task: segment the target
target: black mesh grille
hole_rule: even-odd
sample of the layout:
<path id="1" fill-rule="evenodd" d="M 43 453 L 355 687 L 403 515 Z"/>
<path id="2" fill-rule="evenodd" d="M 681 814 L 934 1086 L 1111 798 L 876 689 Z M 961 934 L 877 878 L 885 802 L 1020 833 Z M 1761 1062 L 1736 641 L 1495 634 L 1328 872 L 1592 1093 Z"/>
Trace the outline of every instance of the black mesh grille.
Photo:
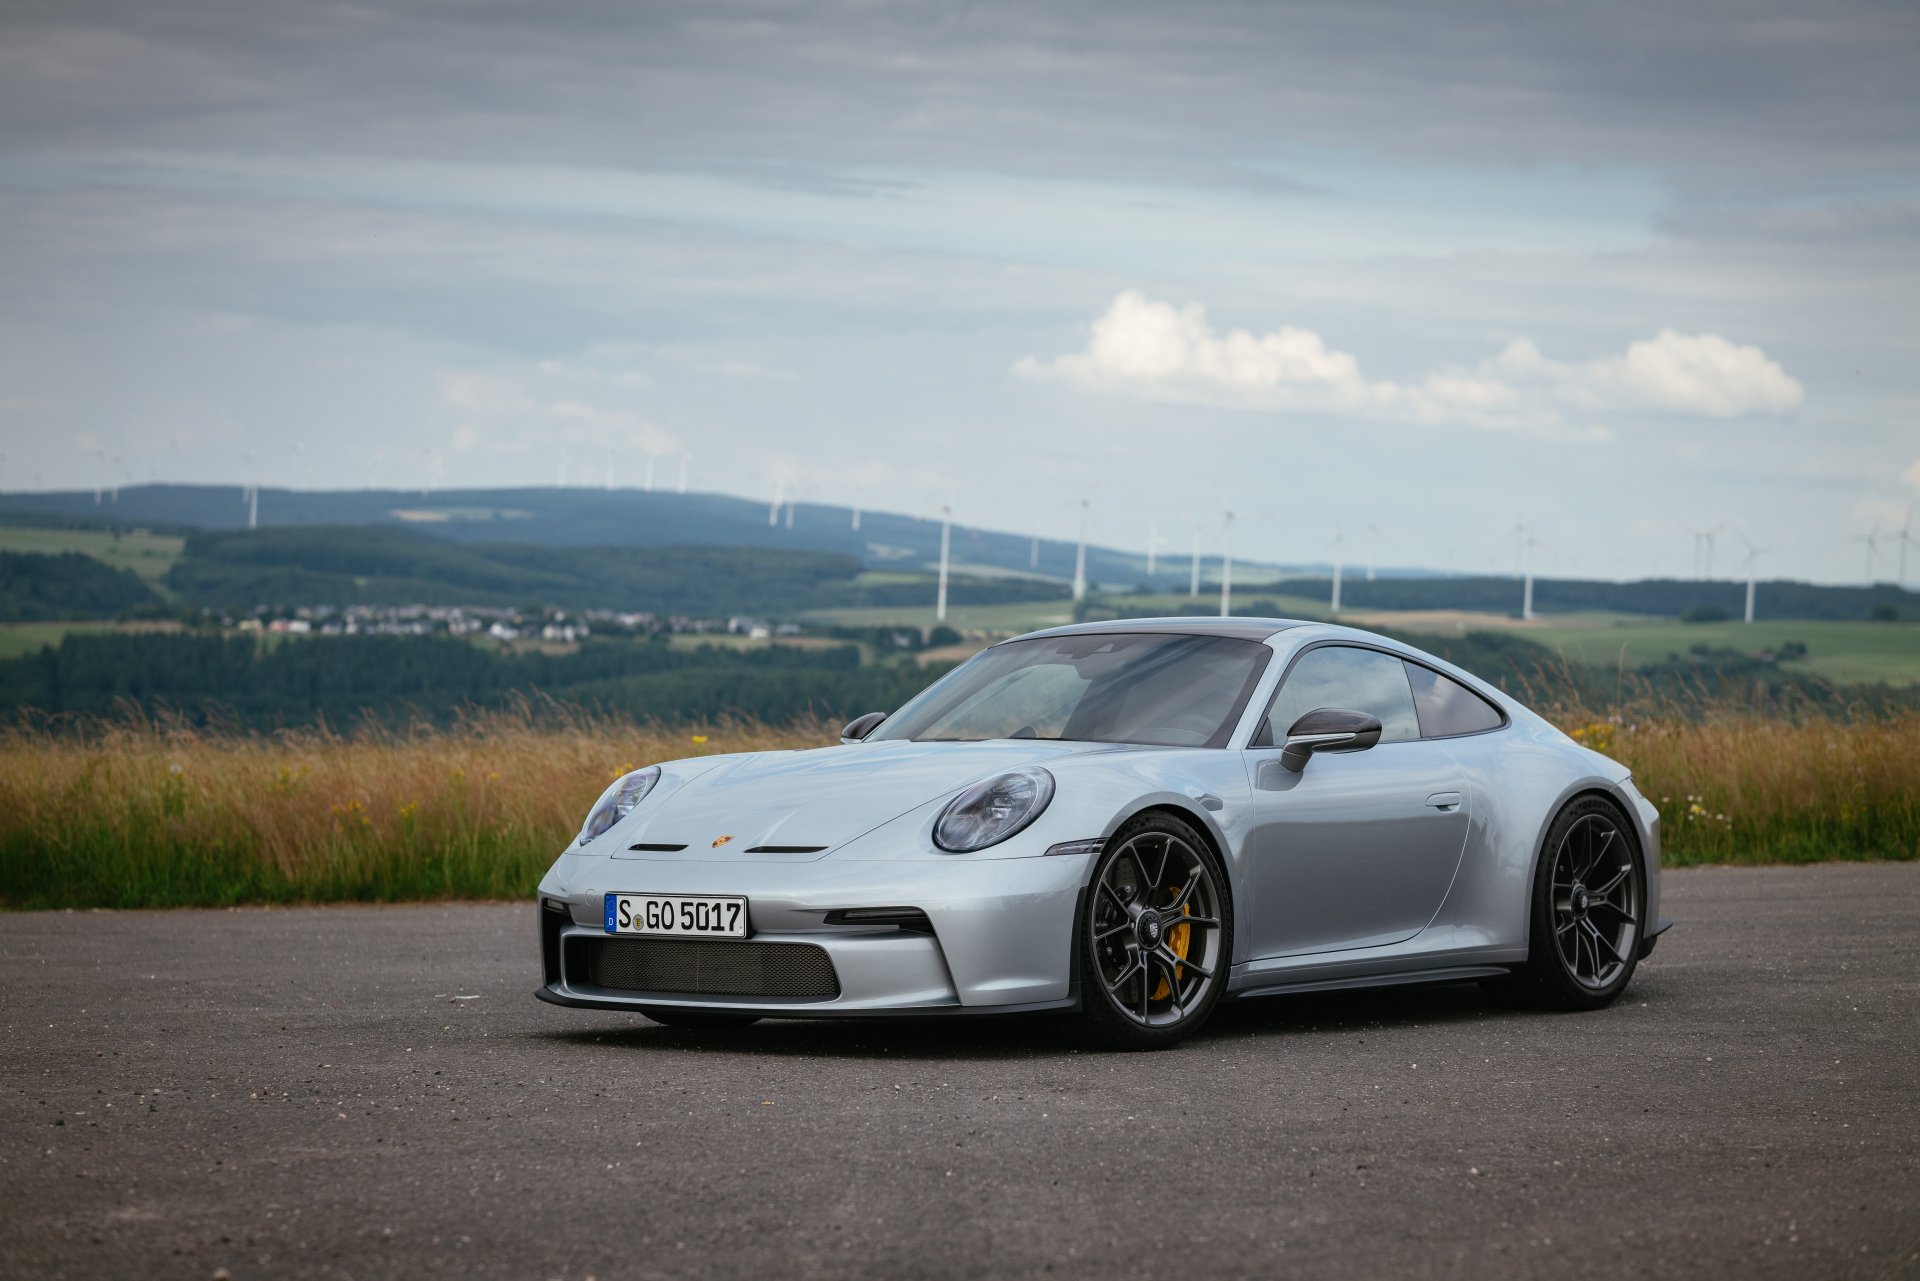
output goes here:
<path id="1" fill-rule="evenodd" d="M 752 996 L 825 999 L 839 995 L 837 976 L 825 950 L 813 944 L 702 940 L 577 938 L 569 939 L 568 974 L 574 982 L 610 990 L 641 993 Z"/>

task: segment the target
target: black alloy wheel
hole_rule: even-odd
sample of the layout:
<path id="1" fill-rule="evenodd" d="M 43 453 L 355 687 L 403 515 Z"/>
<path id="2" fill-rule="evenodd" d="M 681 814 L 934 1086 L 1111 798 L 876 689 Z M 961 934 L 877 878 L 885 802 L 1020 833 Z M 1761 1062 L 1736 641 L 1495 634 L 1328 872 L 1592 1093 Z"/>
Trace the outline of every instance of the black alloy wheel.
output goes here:
<path id="1" fill-rule="evenodd" d="M 1540 1004 L 1563 1009 L 1597 1009 L 1613 1001 L 1627 987 L 1639 960 L 1645 909 L 1645 887 L 1639 850 L 1632 830 L 1613 802 L 1598 796 L 1581 796 L 1565 806 L 1549 831 L 1535 879 L 1528 964 L 1516 976 L 1525 994 Z"/>
<path id="2" fill-rule="evenodd" d="M 1137 1049 L 1164 1048 L 1191 1034 L 1204 1022 L 1224 992 L 1231 958 L 1232 921 L 1223 868 L 1208 842 L 1188 822 L 1157 812 L 1133 820 L 1114 834 L 1095 866 L 1081 925 L 1080 979 L 1084 1029 L 1092 1041 L 1111 1048 Z"/>

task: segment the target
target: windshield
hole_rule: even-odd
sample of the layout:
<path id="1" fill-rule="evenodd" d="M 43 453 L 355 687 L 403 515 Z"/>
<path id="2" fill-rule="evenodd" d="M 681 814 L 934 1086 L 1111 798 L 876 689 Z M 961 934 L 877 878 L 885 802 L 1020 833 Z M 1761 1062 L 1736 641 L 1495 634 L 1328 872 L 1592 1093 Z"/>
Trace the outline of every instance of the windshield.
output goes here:
<path id="1" fill-rule="evenodd" d="M 1208 635 L 1105 633 L 1012 641 L 989 648 L 942 679 L 885 722 L 872 738 L 953 741 L 1025 738 L 1172 746 L 1223 747 L 1271 653 L 1265 645 L 1241 639 Z"/>

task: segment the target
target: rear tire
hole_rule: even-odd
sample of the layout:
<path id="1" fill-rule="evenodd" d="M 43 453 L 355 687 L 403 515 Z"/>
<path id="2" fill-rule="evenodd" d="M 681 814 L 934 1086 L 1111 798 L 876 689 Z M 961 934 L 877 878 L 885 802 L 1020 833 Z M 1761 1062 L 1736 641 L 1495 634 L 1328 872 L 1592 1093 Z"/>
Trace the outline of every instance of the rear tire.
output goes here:
<path id="1" fill-rule="evenodd" d="M 1188 823 L 1169 814 L 1153 813 L 1129 821 L 1109 840 L 1096 864 L 1076 931 L 1082 1011 L 1077 1027 L 1083 1041 L 1100 1048 L 1127 1050 L 1163 1049 L 1178 1043 L 1202 1026 L 1224 994 L 1232 955 L 1232 918 L 1225 871 L 1206 839 Z"/>
<path id="2" fill-rule="evenodd" d="M 686 1030 L 730 1030 L 744 1027 L 760 1021 L 758 1015 L 657 1007 L 642 1007 L 641 1011 L 648 1019 L 665 1026 Z"/>
<path id="3" fill-rule="evenodd" d="M 1595 1010 L 1609 1005 L 1626 989 L 1638 965 L 1644 928 L 1645 882 L 1639 848 L 1630 825 L 1612 800 L 1589 794 L 1567 803 L 1550 827 L 1536 871 L 1532 895 L 1528 961 L 1507 979 L 1486 985 L 1493 994 L 1537 1007 L 1565 1010 Z"/>

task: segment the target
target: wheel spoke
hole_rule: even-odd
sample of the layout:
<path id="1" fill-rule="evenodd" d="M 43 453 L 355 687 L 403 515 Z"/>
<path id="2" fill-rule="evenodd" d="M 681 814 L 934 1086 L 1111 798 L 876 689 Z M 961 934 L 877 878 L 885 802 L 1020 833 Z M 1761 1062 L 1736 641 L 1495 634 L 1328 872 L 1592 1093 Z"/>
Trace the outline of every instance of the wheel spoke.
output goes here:
<path id="1" fill-rule="evenodd" d="M 1600 970 L 1599 959 L 1599 948 L 1604 946 L 1616 963 L 1624 965 L 1626 960 L 1618 951 L 1613 943 L 1607 940 L 1590 921 L 1584 923 L 1586 932 L 1595 950 L 1596 970 L 1596 979 Z"/>
<path id="2" fill-rule="evenodd" d="M 1180 991 L 1181 985 L 1173 967 L 1168 964 L 1169 957 L 1159 949 L 1151 954 L 1153 960 L 1158 961 L 1164 973 L 1164 981 L 1167 985 L 1169 1003 L 1178 1014 L 1184 1014 L 1180 999 Z"/>
<path id="3" fill-rule="evenodd" d="M 1582 879 L 1590 876 L 1600 863 L 1617 833 L 1610 827 L 1604 828 L 1604 835 L 1599 842 L 1598 849 L 1594 848 L 1591 828 L 1598 825 L 1597 820 L 1591 820 L 1588 839 L 1589 848 L 1592 852 L 1581 873 Z"/>
<path id="4" fill-rule="evenodd" d="M 1182 958 L 1163 947 L 1158 954 L 1163 963 L 1172 966 L 1184 967 L 1204 979 L 1208 979 L 1212 977 L 1211 969 L 1189 958 Z"/>
<path id="5" fill-rule="evenodd" d="M 1124 915 L 1128 909 L 1125 901 L 1113 887 L 1109 881 L 1103 878 L 1100 884 L 1100 890 L 1109 896 L 1112 902 Z"/>
<path id="6" fill-rule="evenodd" d="M 1622 864 L 1612 879 L 1601 886 L 1591 888 L 1590 893 L 1597 899 L 1603 899 L 1610 894 L 1623 883 L 1630 874 L 1631 870 L 1631 864 Z"/>
<path id="7" fill-rule="evenodd" d="M 1636 916 L 1626 908 L 1607 900 L 1600 900 L 1591 905 L 1590 911 L 1603 907 L 1627 924 L 1637 926 L 1638 922 Z"/>
<path id="8" fill-rule="evenodd" d="M 1102 941 L 1117 934 L 1125 933 L 1132 928 L 1132 921 L 1124 920 L 1118 924 L 1097 932 L 1094 936 L 1096 942 Z"/>
<path id="9" fill-rule="evenodd" d="M 1130 952 L 1129 957 L 1129 964 L 1117 975 L 1106 982 L 1109 991 L 1118 996 L 1121 990 L 1130 980 L 1134 972 L 1142 963 L 1139 952 Z"/>
<path id="10" fill-rule="evenodd" d="M 1156 891 L 1165 885 L 1165 875 L 1173 850 L 1173 838 L 1169 835 L 1163 835 L 1161 859 L 1158 870 L 1155 874 L 1153 884 Z"/>

